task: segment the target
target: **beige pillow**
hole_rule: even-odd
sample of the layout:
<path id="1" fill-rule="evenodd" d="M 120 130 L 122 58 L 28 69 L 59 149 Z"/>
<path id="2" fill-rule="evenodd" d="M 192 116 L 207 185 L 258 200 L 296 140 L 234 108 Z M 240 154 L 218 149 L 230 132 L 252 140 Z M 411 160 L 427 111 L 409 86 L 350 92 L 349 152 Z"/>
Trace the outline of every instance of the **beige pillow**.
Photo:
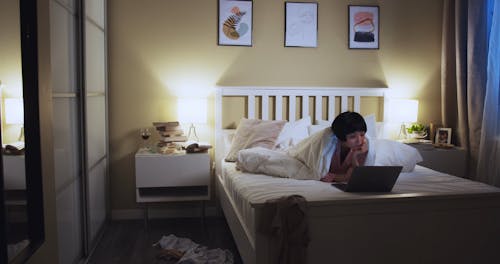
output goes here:
<path id="1" fill-rule="evenodd" d="M 286 122 L 282 120 L 270 120 L 250 119 L 242 118 L 237 129 L 228 154 L 225 159 L 227 161 L 234 162 L 237 158 L 237 154 L 239 150 L 260 146 L 271 150 L 274 146 L 277 138 Z"/>

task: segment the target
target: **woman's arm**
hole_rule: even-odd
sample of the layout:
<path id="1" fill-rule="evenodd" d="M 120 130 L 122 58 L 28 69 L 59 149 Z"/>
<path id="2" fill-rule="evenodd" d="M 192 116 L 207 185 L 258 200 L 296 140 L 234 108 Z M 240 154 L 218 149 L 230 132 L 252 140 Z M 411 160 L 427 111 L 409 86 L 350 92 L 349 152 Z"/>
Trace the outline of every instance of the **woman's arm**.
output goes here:
<path id="1" fill-rule="evenodd" d="M 350 167 L 347 171 L 346 173 L 336 173 L 328 172 L 322 179 L 321 177 L 321 181 L 326 182 L 347 182 L 350 178 L 352 174 L 353 167 Z"/>

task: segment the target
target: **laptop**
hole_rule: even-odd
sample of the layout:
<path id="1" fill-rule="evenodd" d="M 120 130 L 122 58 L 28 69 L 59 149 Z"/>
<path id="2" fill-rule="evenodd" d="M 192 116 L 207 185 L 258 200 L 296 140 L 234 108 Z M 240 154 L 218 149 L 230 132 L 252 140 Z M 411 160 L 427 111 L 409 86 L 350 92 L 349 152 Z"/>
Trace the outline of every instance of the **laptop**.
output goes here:
<path id="1" fill-rule="evenodd" d="M 348 182 L 344 182 L 332 183 L 332 185 L 346 192 L 390 192 L 392 189 L 402 169 L 402 166 L 360 166 L 354 168 L 351 177 Z"/>

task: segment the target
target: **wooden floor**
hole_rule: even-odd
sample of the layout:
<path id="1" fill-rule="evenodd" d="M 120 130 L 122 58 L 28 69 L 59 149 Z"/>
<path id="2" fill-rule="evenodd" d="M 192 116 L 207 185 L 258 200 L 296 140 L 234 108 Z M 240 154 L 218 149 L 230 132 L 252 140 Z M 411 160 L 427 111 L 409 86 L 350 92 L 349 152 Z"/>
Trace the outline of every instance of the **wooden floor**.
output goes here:
<path id="1" fill-rule="evenodd" d="M 232 252 L 234 257 L 234 263 L 238 264 L 242 263 L 235 244 L 228 226 L 224 218 L 220 217 L 206 217 L 204 229 L 202 221 L 198 218 L 160 219 L 151 219 L 149 222 L 148 230 L 145 230 L 143 220 L 125 220 L 112 222 L 105 231 L 101 240 L 91 257 L 88 263 L 96 264 L 105 263 L 118 263 L 122 264 L 133 263 L 161 263 L 168 264 L 176 262 L 169 262 L 159 257 L 160 250 L 152 245 L 160 240 L 162 236 L 172 234 L 178 237 L 190 238 L 193 242 L 205 246 L 209 249 L 217 248 L 226 249 Z"/>

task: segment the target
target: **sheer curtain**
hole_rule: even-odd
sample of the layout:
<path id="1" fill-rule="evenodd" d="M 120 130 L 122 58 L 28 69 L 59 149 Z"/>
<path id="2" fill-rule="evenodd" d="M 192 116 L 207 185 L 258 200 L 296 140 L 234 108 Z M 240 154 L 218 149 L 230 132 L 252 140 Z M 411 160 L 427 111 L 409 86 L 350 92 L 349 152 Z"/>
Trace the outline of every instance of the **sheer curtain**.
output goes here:
<path id="1" fill-rule="evenodd" d="M 487 75 L 486 94 L 484 104 L 483 118 L 482 120 L 477 174 L 477 179 L 486 183 L 500 186 L 500 95 L 500 0 L 489 1 L 491 13 L 491 23 L 487 70 Z"/>

